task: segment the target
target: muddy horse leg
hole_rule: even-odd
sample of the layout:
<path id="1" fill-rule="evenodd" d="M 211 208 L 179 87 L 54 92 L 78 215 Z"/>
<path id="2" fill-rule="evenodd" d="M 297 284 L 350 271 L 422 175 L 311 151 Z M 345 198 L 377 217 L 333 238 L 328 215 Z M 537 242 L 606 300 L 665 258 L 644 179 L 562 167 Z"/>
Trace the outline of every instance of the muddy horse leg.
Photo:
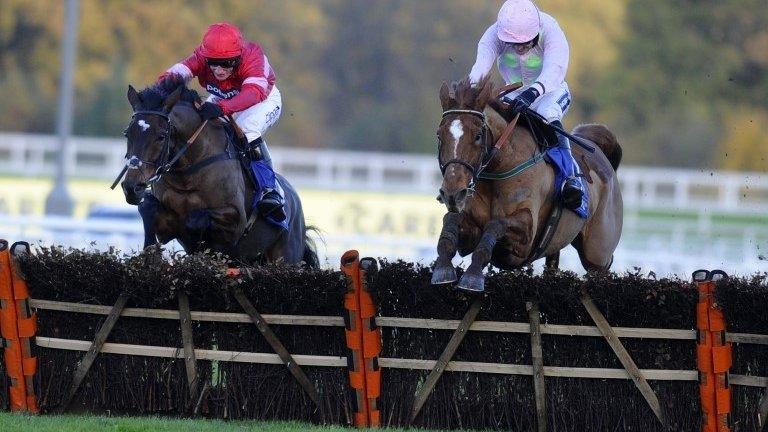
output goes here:
<path id="1" fill-rule="evenodd" d="M 545 257 L 545 269 L 548 270 L 555 270 L 559 268 L 559 264 L 560 252 L 558 251 L 554 253 Z"/>
<path id="2" fill-rule="evenodd" d="M 157 198 L 153 194 L 148 191 L 146 191 L 143 198 L 138 206 L 138 211 L 142 219 L 144 231 L 144 243 L 143 248 L 145 249 L 158 243 L 156 225 L 157 216 L 161 208 L 161 204 Z"/>
<path id="3" fill-rule="evenodd" d="M 435 264 L 431 281 L 432 284 L 448 284 L 457 281 L 457 275 L 454 267 L 451 262 L 457 251 L 459 235 L 460 224 L 463 218 L 463 213 L 449 212 L 443 217 L 443 226 L 437 246 L 438 257 Z"/>
<path id="4" fill-rule="evenodd" d="M 463 275 L 458 285 L 458 288 L 467 291 L 478 293 L 484 292 L 484 277 L 482 270 L 490 261 L 493 250 L 499 238 L 506 234 L 507 224 L 501 220 L 495 219 L 486 224 L 480 241 L 476 248 L 472 254 L 472 262 Z"/>
<path id="5" fill-rule="evenodd" d="M 593 271 L 602 272 L 608 272 L 614 260 L 613 253 L 615 246 L 612 248 L 609 242 L 604 241 L 600 238 L 593 238 L 593 236 L 585 240 L 583 234 L 579 234 L 572 244 L 577 251 L 584 269 L 589 272 Z"/>
<path id="6" fill-rule="evenodd" d="M 234 246 L 237 240 L 236 231 L 239 218 L 237 210 L 232 207 L 224 207 L 215 209 L 201 209 L 190 212 L 185 221 L 185 227 L 189 236 L 196 244 L 195 250 L 201 250 L 204 248 L 209 248 L 214 251 L 222 252 L 231 256 L 234 251 Z M 203 244 L 206 240 L 211 244 Z"/>

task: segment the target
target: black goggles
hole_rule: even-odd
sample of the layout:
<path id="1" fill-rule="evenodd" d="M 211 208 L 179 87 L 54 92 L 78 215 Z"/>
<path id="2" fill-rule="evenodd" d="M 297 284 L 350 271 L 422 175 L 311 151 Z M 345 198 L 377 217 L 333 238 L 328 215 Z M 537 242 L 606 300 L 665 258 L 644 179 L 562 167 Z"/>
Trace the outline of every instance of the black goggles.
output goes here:
<path id="1" fill-rule="evenodd" d="M 510 44 L 516 47 L 525 47 L 523 48 L 531 47 L 535 46 L 538 42 L 539 38 L 538 34 L 535 38 L 529 41 L 521 43 L 512 43 Z"/>
<path id="2" fill-rule="evenodd" d="M 233 68 L 239 63 L 240 59 L 238 56 L 234 58 L 223 59 L 211 58 L 207 58 L 206 63 L 210 68 L 216 66 L 224 68 Z"/>

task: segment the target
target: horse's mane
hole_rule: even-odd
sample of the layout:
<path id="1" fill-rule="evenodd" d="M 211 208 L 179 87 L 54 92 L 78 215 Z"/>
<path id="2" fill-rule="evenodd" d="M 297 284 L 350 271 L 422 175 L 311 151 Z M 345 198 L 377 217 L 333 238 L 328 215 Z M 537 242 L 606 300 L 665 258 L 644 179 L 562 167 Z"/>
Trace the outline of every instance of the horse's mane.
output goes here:
<path id="1" fill-rule="evenodd" d="M 477 106 L 481 94 L 486 90 L 488 95 L 492 94 L 493 88 L 493 83 L 490 74 L 481 79 L 480 81 L 474 84 L 471 82 L 468 76 L 463 79 L 459 82 L 454 84 L 454 92 L 456 101 L 460 108 L 471 109 L 483 109 L 484 107 Z"/>
<path id="2" fill-rule="evenodd" d="M 180 87 L 183 88 L 180 100 L 191 103 L 201 102 L 201 99 L 197 91 L 187 88 L 185 79 L 181 76 L 177 74 L 171 74 L 141 91 L 139 94 L 144 109 L 151 110 L 156 110 L 161 108 L 166 98 Z"/>

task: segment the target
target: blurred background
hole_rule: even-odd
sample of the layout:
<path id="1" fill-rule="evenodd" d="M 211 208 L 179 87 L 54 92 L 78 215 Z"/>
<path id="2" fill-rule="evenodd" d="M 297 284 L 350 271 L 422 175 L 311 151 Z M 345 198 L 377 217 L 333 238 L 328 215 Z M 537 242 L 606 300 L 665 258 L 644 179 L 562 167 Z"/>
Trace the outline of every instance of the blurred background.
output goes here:
<path id="1" fill-rule="evenodd" d="M 241 27 L 245 36 L 262 44 L 276 72 L 285 105 L 280 123 L 267 133 L 277 169 L 298 187 L 309 223 L 323 231 L 320 252 L 328 267 L 336 267 L 342 251 L 355 247 L 364 255 L 432 262 L 444 208 L 434 200 L 439 182 L 434 132 L 442 113 L 437 96 L 441 82 L 463 79 L 474 62 L 477 40 L 495 19 L 501 0 L 409 0 L 168 0 L 161 2 L 134 0 L 0 0 L 0 231 L 6 239 L 104 249 L 112 245 L 127 253 L 141 247 L 141 226 L 134 208 L 125 205 L 121 191 L 108 188 L 124 163 L 125 143 L 121 135 L 132 114 L 125 96 L 129 83 L 140 89 L 150 85 L 160 73 L 193 51 L 209 23 L 227 20 Z M 768 271 L 765 256 L 768 245 L 768 137 L 763 130 L 768 121 L 768 5 L 767 0 L 599 0 L 540 0 L 537 5 L 558 20 L 569 40 L 572 55 L 567 78 L 575 101 L 564 122 L 568 129 L 582 122 L 603 122 L 616 132 L 625 153 L 619 173 L 625 202 L 625 227 L 613 269 L 687 275 L 697 268 L 718 268 L 739 274 Z M 575 253 L 568 249 L 561 263 L 564 268 L 580 271 Z"/>

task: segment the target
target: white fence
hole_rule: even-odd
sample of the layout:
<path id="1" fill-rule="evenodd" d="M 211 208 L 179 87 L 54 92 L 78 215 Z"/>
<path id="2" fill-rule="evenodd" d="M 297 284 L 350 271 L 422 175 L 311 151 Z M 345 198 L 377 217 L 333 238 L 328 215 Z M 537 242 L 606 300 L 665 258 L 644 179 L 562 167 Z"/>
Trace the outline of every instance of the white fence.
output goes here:
<path id="1" fill-rule="evenodd" d="M 614 270 L 632 270 L 635 266 L 661 275 L 675 273 L 685 276 L 697 267 L 721 268 L 727 271 L 744 274 L 767 271 L 768 226 L 738 219 L 742 216 L 765 216 L 768 212 L 768 174 L 634 167 L 621 167 L 620 174 L 626 211 L 624 233 L 614 261 Z M 299 188 L 338 190 L 421 193 L 431 195 L 439 188 L 440 177 L 434 157 L 427 155 L 368 153 L 327 150 L 288 149 L 279 147 L 271 149 L 277 170 L 283 173 Z M 33 242 L 68 244 L 77 247 L 90 247 L 93 241 L 100 250 L 111 244 L 127 253 L 141 246 L 142 233 L 140 223 L 120 223 L 73 219 L 0 216 L 0 233 L 8 239 L 24 239 Z M 435 239 L 386 236 L 368 236 L 352 233 L 346 235 L 325 235 L 320 244 L 320 258 L 335 268 L 341 254 L 347 249 L 358 248 L 364 254 L 429 262 L 435 258 Z M 0 174 L 35 177 L 53 175 L 58 141 L 53 136 L 0 133 Z M 69 144 L 65 160 L 69 175 L 84 178 L 113 179 L 123 165 L 124 141 L 119 139 L 73 138 Z M 569 248 L 561 259 L 562 267 L 580 272 L 580 264 L 574 251 Z M 637 216 L 644 211 L 658 211 L 665 216 Z M 673 216 L 681 212 L 688 213 L 687 217 Z"/>
<path id="2" fill-rule="evenodd" d="M 283 173 L 295 186 L 337 190 L 368 190 L 435 194 L 440 184 L 440 175 L 434 155 L 398 154 L 326 150 L 296 149 L 275 146 L 271 148 L 277 171 Z M 768 175 L 764 173 L 742 173 L 707 170 L 690 170 L 625 166 L 620 169 L 620 178 L 626 208 L 657 208 L 699 212 L 758 213 L 768 212 Z M 36 177 L 53 175 L 55 171 L 57 140 L 56 136 L 24 134 L 0 133 L 0 174 Z M 75 137 L 69 141 L 65 158 L 67 175 L 85 178 L 113 179 L 124 165 L 125 142 L 121 139 Z"/>
<path id="3" fill-rule="evenodd" d="M 768 272 L 768 265 L 753 238 L 762 238 L 763 245 L 768 237 L 768 229 L 763 230 L 760 236 L 748 237 L 719 235 L 708 236 L 685 233 L 691 228 L 680 224 L 664 225 L 657 221 L 649 220 L 628 227 L 616 252 L 612 270 L 619 272 L 641 269 L 645 273 L 651 271 L 660 276 L 676 274 L 684 278 L 697 268 L 722 269 L 732 274 L 752 274 L 756 272 Z M 0 236 L 10 240 L 23 239 L 31 243 L 44 245 L 61 244 L 79 248 L 104 251 L 112 247 L 125 253 L 131 253 L 141 249 L 143 238 L 143 231 L 139 220 L 132 222 L 120 222 L 76 219 L 57 217 L 18 217 L 0 216 Z M 343 253 L 350 249 L 357 249 L 364 255 L 372 255 L 392 260 L 401 259 L 430 264 L 436 257 L 436 239 L 398 237 L 393 236 L 337 235 L 314 236 L 318 247 L 319 257 L 325 267 L 336 268 Z M 561 255 L 561 268 L 583 273 L 578 257 L 573 248 L 566 248 Z M 457 258 L 453 261 L 458 264 L 469 264 L 469 258 Z M 170 244 L 168 248 L 180 250 L 178 244 Z M 671 234 L 663 233 L 658 229 L 670 230 Z M 543 262 L 538 262 L 535 267 L 540 270 Z"/>

